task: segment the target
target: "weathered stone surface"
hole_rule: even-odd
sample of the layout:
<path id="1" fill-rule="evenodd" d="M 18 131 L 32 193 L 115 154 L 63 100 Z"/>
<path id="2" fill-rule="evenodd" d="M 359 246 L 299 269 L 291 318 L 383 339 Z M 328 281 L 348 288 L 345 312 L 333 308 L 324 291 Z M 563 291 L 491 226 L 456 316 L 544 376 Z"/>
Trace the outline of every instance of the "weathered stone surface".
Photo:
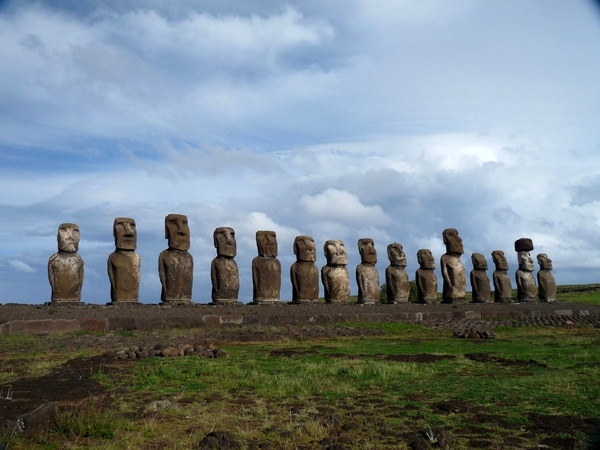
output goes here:
<path id="1" fill-rule="evenodd" d="M 135 252 L 137 240 L 137 233 L 135 221 L 130 218 L 121 218 L 114 219 L 113 230 L 116 250 L 108 256 L 107 269 L 111 287 L 111 302 L 134 302 L 138 301 L 139 295 L 140 273 L 141 260 L 139 255 Z"/>
<path id="2" fill-rule="evenodd" d="M 494 301 L 501 303 L 510 303 L 512 300 L 512 286 L 510 277 L 508 274 L 508 264 L 503 251 L 499 250 L 492 251 L 492 258 L 496 269 L 493 274 L 494 294 Z"/>
<path id="3" fill-rule="evenodd" d="M 81 329 L 86 332 L 92 332 L 105 331 L 107 328 L 107 319 L 99 319 L 85 318 L 79 320 Z"/>
<path id="4" fill-rule="evenodd" d="M 0 325 L 0 335 L 10 335 L 14 334 L 25 335 L 52 335 L 80 331 L 81 328 L 78 320 L 72 319 L 40 319 L 38 320 L 15 320 L 9 321 Z"/>
<path id="5" fill-rule="evenodd" d="M 470 280 L 472 288 L 472 301 L 478 303 L 491 302 L 491 295 L 490 282 L 486 272 L 488 265 L 484 255 L 477 253 L 473 253 L 471 258 L 473 265 L 473 269 L 470 274 Z"/>
<path id="6" fill-rule="evenodd" d="M 165 237 L 168 241 L 169 248 L 163 251 L 159 256 L 158 266 L 159 276 L 162 285 L 161 302 L 171 302 L 180 303 L 191 302 L 192 295 L 193 275 L 193 258 L 188 251 L 190 247 L 190 234 L 187 217 L 179 214 L 170 214 L 165 217 Z"/>
<path id="7" fill-rule="evenodd" d="M 535 279 L 533 275 L 533 261 L 528 251 L 520 251 L 518 254 L 519 268 L 516 272 L 517 295 L 519 302 L 531 302 L 537 300 L 538 290 Z"/>
<path id="8" fill-rule="evenodd" d="M 553 268 L 552 261 L 547 255 L 542 253 L 537 255 L 537 258 L 540 269 L 537 274 L 537 277 L 539 289 L 539 300 L 545 302 L 552 302 L 556 301 L 557 289 L 556 283 L 552 271 Z"/>
<path id="9" fill-rule="evenodd" d="M 297 304 L 306 303 L 312 303 L 318 301 L 319 289 L 319 275 L 318 270 L 315 264 L 316 258 L 316 248 L 313 238 L 309 236 L 296 236 L 294 243 L 294 253 L 296 256 L 296 262 L 290 267 L 290 275 L 292 287 L 292 302 Z"/>
<path id="10" fill-rule="evenodd" d="M 361 262 L 356 269 L 356 279 L 358 286 L 358 298 L 357 303 L 364 304 L 373 304 L 379 302 L 380 290 L 379 275 L 375 265 L 377 261 L 377 255 L 373 240 L 369 238 L 361 238 L 358 242 L 359 253 L 361 257 Z"/>
<path id="11" fill-rule="evenodd" d="M 59 226 L 57 235 L 58 247 L 58 252 L 50 257 L 48 263 L 48 276 L 51 287 L 51 300 L 54 302 L 79 302 L 81 299 L 81 295 L 84 273 L 84 262 L 77 253 L 80 239 L 80 229 L 76 224 L 70 223 L 64 223 Z"/>
<path id="12" fill-rule="evenodd" d="M 521 252 L 523 251 L 528 252 L 533 250 L 534 248 L 533 241 L 529 238 L 521 238 L 517 240 L 516 240 L 514 244 L 515 250 L 517 252 Z"/>
<path id="13" fill-rule="evenodd" d="M 417 257 L 420 267 L 416 272 L 415 279 L 416 279 L 418 302 L 421 303 L 432 304 L 437 303 L 437 291 L 438 287 L 437 278 L 434 271 L 435 267 L 435 261 L 431 252 L 429 249 L 420 249 L 417 253 Z"/>
<path id="14" fill-rule="evenodd" d="M 387 249 L 388 257 L 390 264 L 386 269 L 385 275 L 386 277 L 386 286 L 387 302 L 391 304 L 400 303 L 407 303 L 410 295 L 410 286 L 408 274 L 405 269 L 407 265 L 406 256 L 400 243 L 393 243 L 388 245 Z"/>
<path id="15" fill-rule="evenodd" d="M 281 278 L 281 266 L 280 262 L 277 258 L 278 250 L 276 235 L 275 231 L 263 231 L 256 231 L 256 239 L 258 251 L 258 256 L 252 260 L 253 302 L 257 304 L 269 304 L 278 303 L 280 298 Z"/>
<path id="16" fill-rule="evenodd" d="M 446 253 L 441 257 L 440 262 L 443 281 L 443 293 L 442 297 L 444 303 L 464 303 L 466 290 L 466 274 L 465 269 L 461 260 L 461 256 L 464 252 L 462 241 L 456 229 L 448 228 L 443 231 L 443 240 L 446 247 Z"/>
<path id="17" fill-rule="evenodd" d="M 347 263 L 347 255 L 345 247 L 341 240 L 328 240 L 324 245 L 324 250 L 327 263 L 321 270 L 321 277 L 324 288 L 324 295 L 326 303 L 331 303 L 348 302 L 350 293 L 350 284 L 348 271 L 346 267 Z"/>
<path id="18" fill-rule="evenodd" d="M 236 255 L 236 248 L 235 231 L 229 227 L 219 227 L 213 232 L 214 245 L 217 251 L 217 257 L 211 262 L 212 302 L 215 304 L 229 304 L 238 302 L 239 286 L 239 272 L 237 264 L 234 259 Z"/>

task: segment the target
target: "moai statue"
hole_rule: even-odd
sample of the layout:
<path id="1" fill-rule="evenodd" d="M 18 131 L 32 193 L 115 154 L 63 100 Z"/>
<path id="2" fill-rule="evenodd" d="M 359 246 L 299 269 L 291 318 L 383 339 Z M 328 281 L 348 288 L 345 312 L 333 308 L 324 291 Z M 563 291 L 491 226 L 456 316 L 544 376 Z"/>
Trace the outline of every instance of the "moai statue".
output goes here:
<path id="1" fill-rule="evenodd" d="M 107 264 L 108 274 L 111 285 L 111 289 L 110 294 L 112 302 L 137 302 L 139 297 L 140 273 L 140 268 L 141 264 L 140 257 L 136 252 L 137 233 L 134 219 L 121 217 L 114 220 L 113 227 L 113 234 L 115 241 L 115 251 L 109 255 Z"/>
<path id="2" fill-rule="evenodd" d="M 537 274 L 537 277 L 539 289 L 539 300 L 543 302 L 552 302 L 556 301 L 557 287 L 552 271 L 553 268 L 552 261 L 547 255 L 542 253 L 537 255 L 537 260 L 540 268 Z"/>
<path id="3" fill-rule="evenodd" d="M 293 249 L 297 259 L 292 265 L 290 269 L 290 275 L 292 286 L 292 302 L 296 304 L 311 303 L 318 301 L 319 287 L 319 277 L 318 270 L 315 264 L 316 258 L 316 250 L 313 238 L 309 236 L 296 236 Z"/>
<path id="4" fill-rule="evenodd" d="M 501 303 L 511 303 L 512 299 L 512 287 L 511 280 L 508 274 L 508 264 L 503 251 L 499 250 L 492 251 L 492 258 L 496 269 L 493 274 L 494 294 L 494 301 Z"/>
<path id="5" fill-rule="evenodd" d="M 188 225 L 188 220 L 185 215 L 175 214 L 170 214 L 165 217 L 165 238 L 168 239 L 168 249 L 164 250 L 159 256 L 158 265 L 159 277 L 162 285 L 161 302 L 187 303 L 191 302 L 193 279 L 193 257 L 188 251 L 190 247 L 190 231 Z"/>
<path id="6" fill-rule="evenodd" d="M 488 265 L 485 256 L 479 253 L 473 253 L 471 259 L 472 259 L 473 269 L 470 273 L 470 280 L 472 288 L 472 301 L 476 303 L 486 303 L 491 301 L 491 295 L 490 282 L 486 272 Z"/>
<path id="7" fill-rule="evenodd" d="M 379 275 L 375 265 L 377 262 L 377 253 L 375 248 L 373 239 L 367 238 L 363 238 L 358 240 L 359 253 L 361 257 L 361 262 L 356 269 L 356 279 L 358 286 L 358 298 L 357 303 L 364 304 L 370 304 L 379 303 L 380 292 Z"/>
<path id="8" fill-rule="evenodd" d="M 518 253 L 519 268 L 516 272 L 517 295 L 519 302 L 531 302 L 537 300 L 538 290 L 535 279 L 533 275 L 534 268 L 532 259 L 529 253 L 534 247 L 531 239 L 524 238 L 515 241 L 515 249 Z"/>
<path id="9" fill-rule="evenodd" d="M 324 245 L 324 250 L 327 263 L 321 270 L 321 277 L 324 288 L 325 303 L 335 303 L 348 302 L 350 293 L 350 284 L 348 271 L 346 266 L 348 261 L 345 246 L 341 240 L 327 240 Z"/>
<path id="10" fill-rule="evenodd" d="M 435 267 L 435 261 L 431 252 L 429 249 L 420 249 L 417 253 L 417 257 L 420 267 L 416 272 L 416 279 L 418 303 L 437 304 L 437 291 L 438 287 L 437 278 L 434 271 Z"/>
<path id="11" fill-rule="evenodd" d="M 59 226 L 57 235 L 58 247 L 58 252 L 50 257 L 48 263 L 48 276 L 51 287 L 51 298 L 52 302 L 79 302 L 81 299 L 81 295 L 84 273 L 84 263 L 81 257 L 77 254 L 80 237 L 80 229 L 76 224 L 70 223 L 64 223 Z"/>
<path id="12" fill-rule="evenodd" d="M 278 250 L 276 235 L 275 231 L 256 231 L 256 238 L 258 254 L 252 261 L 253 297 L 253 303 L 258 304 L 274 304 L 278 303 L 280 299 L 281 277 L 281 266 L 280 262 L 277 258 Z"/>
<path id="13" fill-rule="evenodd" d="M 386 279 L 387 302 L 391 304 L 400 303 L 407 303 L 409 299 L 410 289 L 409 277 L 405 269 L 407 265 L 406 256 L 400 243 L 393 243 L 388 245 L 387 249 L 388 257 L 390 264 L 387 268 L 385 273 Z"/>
<path id="14" fill-rule="evenodd" d="M 440 262 L 443 279 L 443 303 L 465 303 L 466 281 L 466 274 L 465 269 L 461 260 L 461 255 L 464 253 L 462 241 L 456 229 L 451 228 L 443 230 L 443 241 L 446 246 L 446 253 L 441 257 Z"/>
<path id="15" fill-rule="evenodd" d="M 239 283 L 239 273 L 237 264 L 234 259 L 236 255 L 236 246 L 235 233 L 233 229 L 229 227 L 220 227 L 215 229 L 213 235 L 214 241 L 214 245 L 217 251 L 217 257 L 212 260 L 211 267 L 212 293 L 212 300 L 213 304 L 227 304 L 238 303 Z"/>

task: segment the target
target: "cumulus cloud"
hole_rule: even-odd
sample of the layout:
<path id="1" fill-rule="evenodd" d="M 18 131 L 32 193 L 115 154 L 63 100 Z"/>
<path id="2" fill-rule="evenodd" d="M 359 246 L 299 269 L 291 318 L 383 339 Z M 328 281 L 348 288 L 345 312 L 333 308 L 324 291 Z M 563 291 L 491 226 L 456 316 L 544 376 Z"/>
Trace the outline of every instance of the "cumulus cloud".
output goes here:
<path id="1" fill-rule="evenodd" d="M 36 272 L 36 270 L 32 267 L 23 261 L 19 260 L 8 260 L 7 262 L 11 269 L 21 272 L 30 274 Z"/>
<path id="2" fill-rule="evenodd" d="M 371 224 L 388 224 L 390 220 L 379 205 L 368 206 L 363 204 L 360 200 L 358 196 L 342 190 L 330 188 L 319 194 L 313 195 L 304 195 L 301 199 L 301 203 L 309 215 L 315 219 L 328 220 L 337 220 L 343 222 L 352 222 L 362 224 L 366 223 Z"/>

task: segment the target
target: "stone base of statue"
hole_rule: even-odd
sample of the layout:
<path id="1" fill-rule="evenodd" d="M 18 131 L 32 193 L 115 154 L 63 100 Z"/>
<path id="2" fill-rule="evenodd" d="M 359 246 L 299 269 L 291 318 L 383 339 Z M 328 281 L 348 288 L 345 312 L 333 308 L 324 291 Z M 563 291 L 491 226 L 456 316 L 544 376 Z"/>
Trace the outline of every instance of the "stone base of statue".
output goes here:
<path id="1" fill-rule="evenodd" d="M 313 304 L 318 302 L 318 299 L 302 299 L 299 298 L 292 300 L 293 301 L 289 304 L 296 305 L 308 305 Z"/>
<path id="2" fill-rule="evenodd" d="M 409 303 L 409 301 L 408 297 L 396 298 L 390 298 L 388 295 L 387 300 L 387 304 L 398 304 Z"/>
<path id="3" fill-rule="evenodd" d="M 461 297 L 457 298 L 443 298 L 441 302 L 443 304 L 464 304 L 468 303 L 467 299 L 464 297 Z"/>
<path id="4" fill-rule="evenodd" d="M 489 297 L 485 297 L 481 298 L 472 298 L 472 303 L 492 303 L 492 299 Z"/>
<path id="5" fill-rule="evenodd" d="M 281 304 L 280 299 L 276 298 L 254 298 L 252 302 L 249 303 L 249 305 L 277 305 Z"/>
<path id="6" fill-rule="evenodd" d="M 241 301 L 240 303 L 237 298 L 233 299 L 229 298 L 213 298 L 209 305 L 213 306 L 226 305 L 241 305 Z"/>
<path id="7" fill-rule="evenodd" d="M 494 302 L 499 303 L 511 303 L 513 302 L 512 297 L 494 297 Z"/>

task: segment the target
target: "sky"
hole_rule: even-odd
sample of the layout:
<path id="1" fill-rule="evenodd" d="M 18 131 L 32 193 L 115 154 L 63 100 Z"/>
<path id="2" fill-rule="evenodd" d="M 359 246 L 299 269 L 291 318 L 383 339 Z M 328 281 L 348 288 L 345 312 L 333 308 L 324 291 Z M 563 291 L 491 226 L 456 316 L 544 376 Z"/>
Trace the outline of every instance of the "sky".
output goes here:
<path id="1" fill-rule="evenodd" d="M 317 247 L 317 267 L 325 265 L 323 245 L 327 239 L 342 239 L 348 251 L 352 295 L 357 293 L 354 271 L 359 262 L 357 239 L 374 238 L 382 284 L 388 263 L 386 245 L 399 241 L 406 249 L 409 277 L 414 280 L 417 250 L 428 247 L 435 256 L 440 290 L 439 259 L 444 252 L 442 230 L 456 227 L 466 248 L 461 260 L 469 273 L 472 252 L 485 254 L 492 275 L 491 251 L 504 250 L 511 275 L 518 267 L 513 241 L 526 236 L 534 241 L 532 256 L 545 252 L 553 261 L 556 284 L 599 283 L 600 275 L 600 6 L 588 0 L 453 0 L 209 1 L 107 0 L 95 2 L 0 0 L 0 303 L 43 303 L 51 300 L 46 261 L 57 250 L 56 233 L 61 222 L 75 222 L 81 229 L 79 252 L 85 263 L 82 302 L 104 304 L 111 298 L 105 261 L 114 249 L 112 226 L 115 216 L 136 219 L 141 267 L 140 302 L 159 303 L 158 254 L 166 248 L 164 217 L 171 213 L 188 215 L 194 264 L 193 301 L 210 302 L 210 262 L 215 256 L 212 234 L 216 227 L 229 226 L 236 230 L 241 302 L 252 301 L 251 261 L 257 254 L 255 235 L 257 230 L 276 230 L 282 267 L 281 300 L 292 299 L 288 268 L 295 260 L 292 245 L 296 235 L 312 235 Z"/>

